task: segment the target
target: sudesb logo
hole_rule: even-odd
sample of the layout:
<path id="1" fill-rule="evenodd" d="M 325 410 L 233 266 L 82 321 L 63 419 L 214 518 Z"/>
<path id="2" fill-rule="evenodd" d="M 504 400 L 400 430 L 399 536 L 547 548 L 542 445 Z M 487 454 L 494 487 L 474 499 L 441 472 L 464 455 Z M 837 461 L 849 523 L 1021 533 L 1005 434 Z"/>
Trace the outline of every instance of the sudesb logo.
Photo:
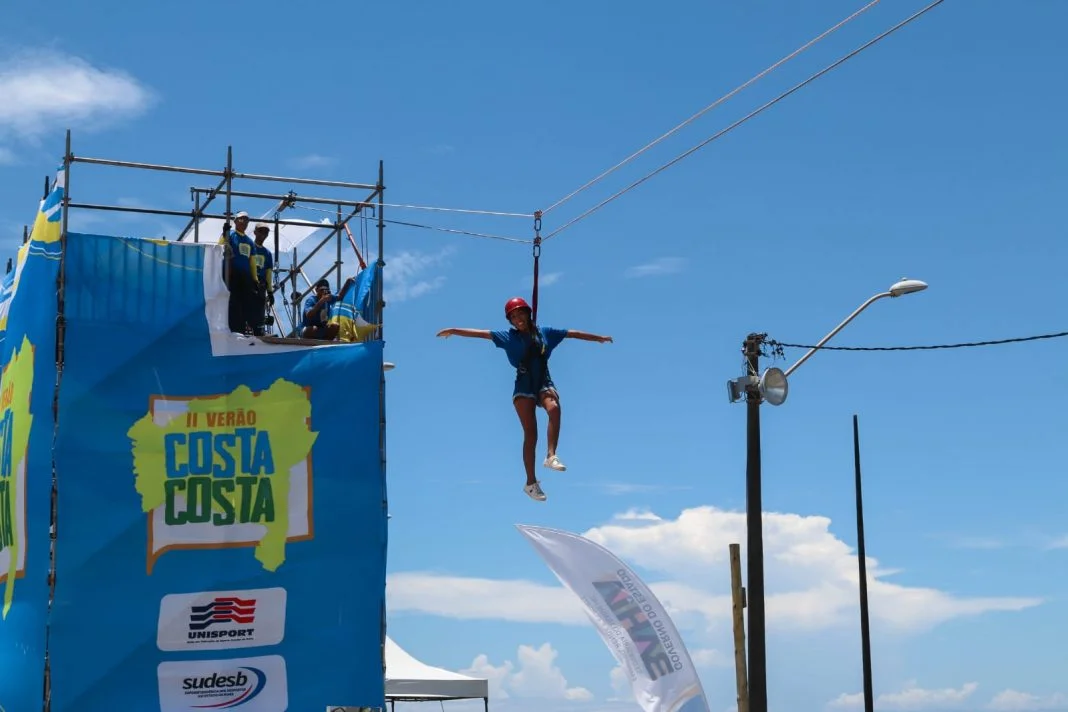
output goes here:
<path id="1" fill-rule="evenodd" d="M 266 685 L 267 677 L 263 670 L 251 667 L 243 667 L 231 674 L 221 674 L 214 672 L 209 675 L 185 677 L 182 681 L 182 687 L 186 694 L 203 700 L 205 704 L 193 705 L 198 708 L 229 709 L 243 705 L 252 700 L 260 694 Z"/>

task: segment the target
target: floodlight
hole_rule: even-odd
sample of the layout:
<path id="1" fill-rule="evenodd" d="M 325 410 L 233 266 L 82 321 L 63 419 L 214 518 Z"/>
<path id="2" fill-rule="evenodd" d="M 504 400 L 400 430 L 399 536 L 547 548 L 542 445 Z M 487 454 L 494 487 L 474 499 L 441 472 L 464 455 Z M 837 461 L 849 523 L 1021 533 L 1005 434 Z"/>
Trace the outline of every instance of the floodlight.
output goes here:
<path id="1" fill-rule="evenodd" d="M 788 393 L 788 384 L 787 379 L 783 371 L 777 367 L 767 368 L 760 379 L 759 389 L 762 396 L 770 405 L 777 406 L 782 404 L 786 400 Z"/>

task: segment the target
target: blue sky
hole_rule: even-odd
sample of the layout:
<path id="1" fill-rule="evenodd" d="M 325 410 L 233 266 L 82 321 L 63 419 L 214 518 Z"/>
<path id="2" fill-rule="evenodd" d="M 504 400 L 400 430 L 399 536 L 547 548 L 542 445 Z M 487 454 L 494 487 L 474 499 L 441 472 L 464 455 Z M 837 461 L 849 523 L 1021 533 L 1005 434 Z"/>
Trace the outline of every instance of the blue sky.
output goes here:
<path id="1" fill-rule="evenodd" d="M 552 359 L 563 402 L 562 473 L 539 472 L 549 499 L 542 505 L 523 496 L 519 425 L 509 402 L 512 370 L 488 342 L 433 337 L 444 326 L 502 328 L 504 300 L 531 292 L 531 246 L 395 225 L 386 230 L 387 356 L 399 365 L 389 376 L 390 636 L 426 663 L 491 677 L 498 710 L 624 710 L 612 658 L 572 600 L 512 526 L 519 521 L 588 533 L 634 565 L 673 610 L 716 712 L 734 705 L 727 544 L 744 541 L 744 405 L 727 403 L 725 382 L 741 373 L 741 341 L 753 330 L 787 343 L 814 343 L 864 300 L 905 275 L 929 282 L 926 293 L 877 303 L 834 339 L 837 345 L 945 344 L 1065 331 L 1067 250 L 1062 207 L 1068 184 L 1062 31 L 1068 7 L 1058 0 L 952 0 L 545 243 L 542 255 L 540 323 L 613 335 L 615 344 L 564 342 Z M 0 41 L 0 235 L 12 256 L 72 128 L 75 154 L 220 168 L 232 144 L 238 170 L 370 182 L 384 159 L 388 203 L 526 213 L 546 207 L 855 11 L 862 1 L 650 4 L 646 3 L 339 3 L 50 3 L 17 0 L 7 5 Z M 795 373 L 786 405 L 763 408 L 770 700 L 772 710 L 856 710 L 861 686 L 856 592 L 851 416 L 859 414 L 865 478 L 867 545 L 878 579 L 871 589 L 876 693 L 881 710 L 1068 710 L 1062 632 L 1068 624 L 1066 436 L 1067 338 L 991 347 L 909 352 L 821 352 Z M 922 1 L 882 2 L 842 29 L 545 217 L 548 233 L 924 6 Z M 211 180 L 76 165 L 70 187 L 73 200 L 190 209 L 188 188 Z M 390 208 L 388 219 L 529 239 L 531 219 Z M 119 234 L 174 237 L 181 220 L 80 212 L 72 226 Z"/>

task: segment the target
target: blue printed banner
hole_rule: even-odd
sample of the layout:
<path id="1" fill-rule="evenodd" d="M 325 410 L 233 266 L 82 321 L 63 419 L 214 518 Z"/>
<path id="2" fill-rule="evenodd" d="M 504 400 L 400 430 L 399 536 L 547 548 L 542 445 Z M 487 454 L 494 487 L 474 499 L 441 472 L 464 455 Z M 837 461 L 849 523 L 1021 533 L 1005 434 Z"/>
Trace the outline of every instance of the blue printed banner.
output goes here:
<path id="1" fill-rule="evenodd" d="M 0 711 L 42 709 L 45 662 L 45 631 L 47 618 L 51 506 L 53 416 L 51 403 L 55 392 L 56 282 L 61 252 L 59 204 L 63 194 L 63 182 L 57 179 L 49 196 L 41 202 L 30 241 L 20 247 L 12 269 L 0 285 L 0 534 Z"/>
<path id="2" fill-rule="evenodd" d="M 375 263 L 362 269 L 359 273 L 344 290 L 344 295 L 330 307 L 330 322 L 338 325 L 338 337 L 341 341 L 352 342 L 360 342 L 368 340 L 374 333 L 378 325 L 374 323 L 374 306 L 376 294 L 381 285 L 381 266 Z"/>
<path id="3" fill-rule="evenodd" d="M 384 706 L 382 650 L 386 541 L 385 490 L 380 422 L 382 341 L 311 346 L 273 343 L 228 332 L 219 246 L 69 234 L 65 246 L 65 340 L 55 458 L 58 483 L 58 575 L 50 636 L 52 712 L 92 709 L 159 709 L 163 712 L 239 708 L 244 712 L 323 710 L 330 706 Z"/>

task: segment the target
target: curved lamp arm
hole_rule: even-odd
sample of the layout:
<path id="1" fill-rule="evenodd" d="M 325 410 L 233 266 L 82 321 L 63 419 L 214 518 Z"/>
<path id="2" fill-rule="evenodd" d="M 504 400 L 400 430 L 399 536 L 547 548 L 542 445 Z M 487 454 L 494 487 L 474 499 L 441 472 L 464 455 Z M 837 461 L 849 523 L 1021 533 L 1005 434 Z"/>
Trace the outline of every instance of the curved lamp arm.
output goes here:
<path id="1" fill-rule="evenodd" d="M 838 333 L 864 310 L 873 303 L 881 298 L 894 296 L 891 292 L 884 292 L 872 296 L 829 333 L 824 337 L 811 349 L 807 352 L 795 363 L 786 370 L 783 374 L 787 377 L 807 360 L 819 349 Z"/>
<path id="2" fill-rule="evenodd" d="M 877 300 L 887 297 L 893 298 L 916 292 L 923 291 L 928 285 L 922 281 L 903 278 L 903 279 L 891 286 L 890 290 L 873 296 L 866 301 L 797 361 L 784 372 L 784 376 L 787 377 L 824 345 L 865 309 Z"/>

